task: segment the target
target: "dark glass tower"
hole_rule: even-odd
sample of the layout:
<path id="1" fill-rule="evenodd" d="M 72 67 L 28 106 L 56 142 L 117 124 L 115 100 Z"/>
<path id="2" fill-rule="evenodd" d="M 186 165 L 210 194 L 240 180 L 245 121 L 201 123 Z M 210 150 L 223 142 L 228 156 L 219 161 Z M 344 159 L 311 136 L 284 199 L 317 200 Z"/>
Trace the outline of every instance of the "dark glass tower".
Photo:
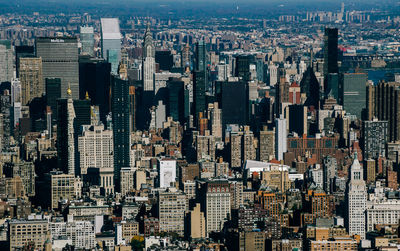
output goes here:
<path id="1" fill-rule="evenodd" d="M 52 116 L 55 120 L 57 117 L 57 100 L 61 98 L 61 79 L 59 78 L 47 78 L 45 79 L 46 97 L 46 105 L 50 107 L 52 112 Z"/>
<path id="2" fill-rule="evenodd" d="M 185 121 L 185 111 L 184 106 L 185 108 L 185 102 L 184 97 L 185 99 L 184 90 L 184 82 L 179 80 L 180 79 L 170 79 L 167 83 L 168 94 L 167 103 L 167 116 L 168 116 L 172 117 L 174 121 L 179 121 L 182 125 Z"/>
<path id="3" fill-rule="evenodd" d="M 247 82 L 223 82 L 222 85 L 221 101 L 223 130 L 226 130 L 226 125 L 231 124 L 246 125 L 248 116 L 248 97 Z"/>
<path id="4" fill-rule="evenodd" d="M 80 99 L 84 99 L 87 92 L 89 96 L 93 105 L 99 106 L 100 114 L 100 120 L 106 125 L 106 116 L 110 111 L 110 95 L 111 63 L 110 63 L 103 59 L 93 58 L 86 56 L 81 56 L 79 60 L 79 95 Z"/>
<path id="5" fill-rule="evenodd" d="M 204 71 L 204 73 L 207 69 L 207 55 L 206 46 L 203 40 L 202 40 L 197 43 L 196 42 L 195 65 L 195 70 L 198 71 Z"/>
<path id="6" fill-rule="evenodd" d="M 123 80 L 116 76 L 112 76 L 112 81 L 111 79 L 112 87 L 112 117 L 113 129 L 114 151 L 114 175 L 116 190 L 119 191 L 120 179 L 120 171 L 122 167 L 128 167 L 130 164 L 130 160 L 129 156 L 130 150 L 130 120 L 129 116 L 130 112 L 129 85 L 128 80 Z"/>
<path id="7" fill-rule="evenodd" d="M 240 55 L 236 57 L 236 64 L 235 71 L 235 75 L 244 81 L 249 81 L 250 79 L 250 64 L 254 61 L 253 56 L 249 55 Z"/>
<path id="8" fill-rule="evenodd" d="M 165 71 L 171 71 L 173 67 L 173 56 L 171 53 L 171 51 L 167 51 L 167 50 L 165 51 L 156 51 L 155 54 L 155 62 L 159 64 L 159 69 Z"/>
<path id="9" fill-rule="evenodd" d="M 330 73 L 338 73 L 338 29 L 336 28 L 325 28 L 324 43 L 324 74 L 325 76 L 329 74 Z"/>

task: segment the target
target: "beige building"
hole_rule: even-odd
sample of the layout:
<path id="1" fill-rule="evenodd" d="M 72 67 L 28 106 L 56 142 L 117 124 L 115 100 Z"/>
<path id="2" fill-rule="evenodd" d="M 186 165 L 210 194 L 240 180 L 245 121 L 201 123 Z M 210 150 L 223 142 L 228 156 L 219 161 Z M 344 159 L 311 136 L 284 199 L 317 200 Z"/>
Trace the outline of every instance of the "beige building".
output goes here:
<path id="1" fill-rule="evenodd" d="M 291 182 L 289 178 L 289 173 L 288 169 L 276 167 L 269 170 L 262 171 L 262 182 L 272 188 L 275 188 L 282 192 L 284 192 L 291 188 Z"/>
<path id="2" fill-rule="evenodd" d="M 160 192 L 158 196 L 159 204 L 158 210 L 159 214 L 159 232 L 172 232 L 176 233 L 181 236 L 185 235 L 184 234 L 184 220 L 186 208 L 186 196 L 181 192 L 173 188 L 171 188 L 164 192 Z"/>
<path id="3" fill-rule="evenodd" d="M 211 134 L 217 138 L 217 139 L 221 139 L 222 137 L 222 109 L 219 108 L 217 102 L 214 103 L 209 105 L 208 109 L 211 123 Z"/>
<path id="4" fill-rule="evenodd" d="M 260 231 L 259 232 L 253 231 L 255 232 L 240 232 L 239 235 L 239 250 L 242 251 L 264 251 L 265 249 L 265 242 L 266 236 L 265 238 L 265 233 Z"/>
<path id="5" fill-rule="evenodd" d="M 201 194 L 202 208 L 205 212 L 206 220 L 206 233 L 208 234 L 214 231 L 220 231 L 223 227 L 224 223 L 228 220 L 231 212 L 231 200 L 230 185 L 227 180 L 216 180 L 212 181 L 201 183 Z"/>
<path id="6" fill-rule="evenodd" d="M 51 208 L 54 209 L 58 208 L 58 202 L 61 200 L 71 200 L 75 198 L 79 198 L 81 195 L 82 183 L 79 178 L 71 174 L 52 174 L 51 177 Z"/>
<path id="7" fill-rule="evenodd" d="M 33 244 L 35 250 L 44 250 L 46 240 L 50 239 L 49 229 L 49 225 L 47 220 L 11 220 L 9 223 L 9 231 L 10 249 L 11 251 L 15 250 L 19 250 L 23 248 L 29 244 Z"/>
<path id="8" fill-rule="evenodd" d="M 190 238 L 195 239 L 205 238 L 206 236 L 206 224 L 204 214 L 205 213 L 201 211 L 201 207 L 199 203 L 196 203 L 196 205 L 193 209 L 189 211 L 188 216 L 188 228 L 186 232 Z"/>
<path id="9" fill-rule="evenodd" d="M 269 161 L 275 157 L 275 149 L 274 145 L 275 141 L 275 133 L 272 129 L 271 131 L 267 130 L 267 128 L 264 128 L 264 130 L 260 131 L 259 148 L 259 155 L 260 161 Z"/>
<path id="10" fill-rule="evenodd" d="M 242 146 L 242 139 L 243 133 L 241 132 L 237 133 L 231 133 L 230 138 L 230 146 L 231 162 L 231 167 L 241 167 L 242 163 L 242 150 L 241 152 Z"/>
<path id="11" fill-rule="evenodd" d="M 134 177 L 135 171 L 128 167 L 124 168 L 123 166 L 120 171 L 120 191 L 123 196 L 124 196 L 128 193 L 133 191 L 134 189 Z"/>
<path id="12" fill-rule="evenodd" d="M 136 170 L 135 175 L 135 188 L 136 190 L 140 190 L 141 188 L 142 184 L 146 184 L 146 171 L 144 170 Z"/>
<path id="13" fill-rule="evenodd" d="M 100 171 L 105 168 L 109 169 L 113 169 L 114 164 L 113 153 L 113 134 L 111 130 L 104 130 L 104 125 L 94 125 L 90 126 L 86 126 L 83 132 L 78 138 L 78 150 L 80 158 L 80 162 L 81 174 L 87 174 L 87 169 L 91 167 L 100 169 Z"/>
<path id="14" fill-rule="evenodd" d="M 328 250 L 333 251 L 340 251 L 345 250 L 350 251 L 354 250 L 354 251 L 358 250 L 358 246 L 357 241 L 351 238 L 336 238 L 334 239 L 326 240 L 314 241 L 310 241 L 310 246 L 309 250 L 312 251 L 324 251 Z"/>
<path id="15" fill-rule="evenodd" d="M 254 143 L 254 135 L 252 131 L 251 132 L 248 126 L 246 126 L 245 129 L 243 137 L 243 162 L 247 160 L 256 160 L 256 149 Z"/>
<path id="16" fill-rule="evenodd" d="M 130 221 L 125 221 L 121 222 L 122 228 L 122 238 L 127 242 L 125 243 L 130 243 L 133 237 L 139 235 L 139 224 L 137 221 L 133 220 L 128 220 Z"/>
<path id="17" fill-rule="evenodd" d="M 215 159 L 215 147 L 216 149 L 215 141 L 215 137 L 210 135 L 206 136 L 197 135 L 196 139 L 197 159 L 197 161 L 203 160 L 214 161 Z"/>
<path id="18" fill-rule="evenodd" d="M 19 67 L 19 79 L 21 83 L 21 88 L 22 104 L 25 105 L 29 103 L 33 99 L 37 97 L 41 97 L 45 90 L 43 81 L 42 64 L 42 58 L 20 58 Z"/>

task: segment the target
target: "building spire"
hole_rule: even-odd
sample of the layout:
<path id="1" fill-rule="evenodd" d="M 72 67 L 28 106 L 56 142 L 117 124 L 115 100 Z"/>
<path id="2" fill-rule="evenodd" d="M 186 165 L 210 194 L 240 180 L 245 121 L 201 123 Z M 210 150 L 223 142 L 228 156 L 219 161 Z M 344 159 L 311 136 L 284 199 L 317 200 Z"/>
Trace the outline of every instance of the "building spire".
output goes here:
<path id="1" fill-rule="evenodd" d="M 68 83 L 68 87 L 67 92 L 68 98 L 71 98 L 72 94 L 72 91 L 70 87 L 70 83 Z"/>

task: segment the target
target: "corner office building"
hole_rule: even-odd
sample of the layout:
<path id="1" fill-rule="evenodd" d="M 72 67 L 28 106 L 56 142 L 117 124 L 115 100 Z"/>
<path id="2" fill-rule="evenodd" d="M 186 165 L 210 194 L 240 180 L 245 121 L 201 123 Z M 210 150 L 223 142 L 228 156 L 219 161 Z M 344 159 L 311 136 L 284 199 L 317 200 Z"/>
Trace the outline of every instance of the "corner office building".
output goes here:
<path id="1" fill-rule="evenodd" d="M 36 39 L 36 56 L 42 58 L 42 66 L 43 84 L 46 78 L 61 78 L 61 98 L 67 98 L 67 90 L 69 86 L 72 92 L 72 99 L 79 99 L 79 75 L 78 52 L 78 46 L 77 39 L 68 37 L 56 38 L 45 37 Z"/>

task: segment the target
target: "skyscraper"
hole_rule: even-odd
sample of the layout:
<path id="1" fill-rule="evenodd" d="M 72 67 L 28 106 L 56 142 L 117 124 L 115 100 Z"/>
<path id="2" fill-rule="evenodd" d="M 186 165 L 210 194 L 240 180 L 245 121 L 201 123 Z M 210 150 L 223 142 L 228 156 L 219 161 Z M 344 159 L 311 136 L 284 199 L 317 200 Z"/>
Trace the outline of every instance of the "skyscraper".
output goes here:
<path id="1" fill-rule="evenodd" d="M 64 38 L 36 38 L 36 56 L 42 58 L 42 62 L 43 82 L 44 82 L 46 78 L 61 78 L 61 97 L 65 98 L 69 97 L 66 90 L 70 88 L 72 94 L 69 96 L 73 99 L 79 99 L 79 74 L 77 38 L 62 37 Z"/>
<path id="2" fill-rule="evenodd" d="M 381 82 L 376 85 L 370 84 L 367 88 L 367 98 L 368 120 L 373 120 L 374 117 L 381 121 L 388 121 L 389 125 L 388 126 L 389 141 L 396 141 L 400 139 L 400 117 L 399 113 L 400 107 L 400 83 L 392 82 L 387 83 L 385 82 Z"/>
<path id="3" fill-rule="evenodd" d="M 193 103 L 194 109 L 193 113 L 195 121 L 195 125 L 196 124 L 199 117 L 199 113 L 202 112 L 206 109 L 206 81 L 207 77 L 206 76 L 206 72 L 202 71 L 194 71 L 193 78 Z"/>
<path id="4" fill-rule="evenodd" d="M 214 231 L 219 231 L 224 227 L 224 222 L 228 220 L 228 215 L 231 211 L 231 199 L 230 186 L 227 180 L 216 180 L 214 181 L 205 182 L 200 184 L 200 198 L 202 210 L 205 214 L 206 220 L 206 233 L 209 234 Z"/>
<path id="5" fill-rule="evenodd" d="M 253 56 L 249 55 L 240 55 L 236 57 L 236 61 L 235 74 L 240 79 L 244 81 L 250 81 L 251 76 L 250 75 L 250 64 L 255 61 L 254 60 Z"/>
<path id="6" fill-rule="evenodd" d="M 275 122 L 275 156 L 277 160 L 283 160 L 283 154 L 288 151 L 287 150 L 287 123 L 286 119 L 282 118 L 277 118 Z"/>
<path id="7" fill-rule="evenodd" d="M 207 68 L 207 53 L 206 46 L 204 42 L 204 40 L 200 40 L 200 41 L 196 43 L 195 58 L 195 70 L 198 71 L 206 72 Z"/>
<path id="8" fill-rule="evenodd" d="M 71 91 L 69 88 L 67 94 L 70 95 L 68 99 L 63 99 L 58 101 L 57 108 L 58 119 L 57 120 L 57 145 L 58 167 L 66 172 L 71 175 L 75 175 L 75 144 L 74 129 L 75 111 L 73 101 L 71 97 Z"/>
<path id="9" fill-rule="evenodd" d="M 35 51 L 34 46 L 31 46 L 24 45 L 20 46 L 15 46 L 15 59 L 16 73 L 16 77 L 19 78 L 19 72 L 20 58 L 25 58 L 34 57 L 35 55 Z"/>
<path id="10" fill-rule="evenodd" d="M 113 134 L 114 144 L 114 177 L 115 181 L 114 183 L 118 189 L 120 180 L 119 178 L 121 167 L 130 167 L 130 122 L 129 115 L 130 111 L 129 92 L 129 84 L 128 80 L 122 79 L 117 76 L 112 76 L 111 85 L 112 83 L 112 96 L 111 101 Z"/>
<path id="11" fill-rule="evenodd" d="M 120 31 L 119 22 L 118 18 L 101 18 L 101 52 L 102 58 L 106 59 L 111 65 L 111 69 L 113 73 L 117 73 L 119 63 L 121 59 L 121 36 Z"/>
<path id="12" fill-rule="evenodd" d="M 247 82 L 223 82 L 222 85 L 222 97 L 221 102 L 222 116 L 222 120 L 223 130 L 225 130 L 227 124 L 231 124 L 246 125 L 248 120 L 248 99 Z"/>
<path id="13" fill-rule="evenodd" d="M 376 119 L 371 121 L 363 121 L 362 130 L 363 154 L 364 159 L 377 158 L 381 156 L 386 157 L 386 144 L 388 141 L 388 121 L 379 121 Z"/>
<path id="14" fill-rule="evenodd" d="M 12 128 L 13 128 L 19 123 L 19 119 L 22 117 L 21 110 L 21 82 L 17 79 L 13 79 L 11 82 L 11 112 Z M 13 131 L 14 130 L 10 131 L 13 132 Z"/>
<path id="15" fill-rule="evenodd" d="M 328 75 L 330 73 L 338 73 L 338 29 L 336 28 L 325 28 L 324 41 L 324 76 Z"/>
<path id="16" fill-rule="evenodd" d="M 29 58 L 20 58 L 19 61 L 20 65 L 19 66 L 19 78 L 21 82 L 22 96 L 22 104 L 27 105 L 33 98 L 37 98 L 41 97 L 45 90 L 43 75 L 42 68 L 42 58 L 35 58 L 31 57 Z"/>
<path id="17" fill-rule="evenodd" d="M 340 90 L 339 104 L 343 105 L 343 109 L 350 114 L 355 115 L 360 119 L 362 119 L 362 112 L 365 108 L 366 100 L 366 92 L 367 78 L 367 74 L 363 73 L 344 73 L 340 75 L 340 86 L 339 91 Z"/>
<path id="18" fill-rule="evenodd" d="M 155 50 L 153 42 L 152 33 L 151 34 L 149 23 L 148 25 L 145 34 L 144 38 L 143 47 L 143 60 L 142 65 L 143 69 L 142 73 L 143 75 L 142 80 L 143 78 L 143 85 L 144 91 L 154 91 L 154 84 L 155 62 Z"/>
<path id="19" fill-rule="evenodd" d="M 359 235 L 363 240 L 365 237 L 365 232 L 366 227 L 365 212 L 366 208 L 367 194 L 365 182 L 363 178 L 363 169 L 360 164 L 357 158 L 357 154 L 355 154 L 353 163 L 351 167 L 350 174 L 350 180 L 348 185 L 347 198 L 347 206 L 348 212 L 347 227 L 349 235 Z"/>
<path id="20" fill-rule="evenodd" d="M 172 117 L 174 121 L 179 121 L 182 125 L 185 121 L 184 112 L 184 82 L 178 79 L 173 79 L 169 78 L 171 79 L 167 82 L 168 95 L 167 104 L 167 115 L 168 117 Z"/>
<path id="21" fill-rule="evenodd" d="M 80 35 L 81 49 L 81 53 L 84 54 L 92 56 L 94 56 L 94 32 L 93 27 L 83 26 L 85 27 L 80 27 Z"/>
<path id="22" fill-rule="evenodd" d="M 100 115 L 100 120 L 106 125 L 106 117 L 110 111 L 110 104 L 111 82 L 110 84 L 111 76 L 111 64 L 103 59 L 95 58 L 91 58 L 87 56 L 81 56 L 79 59 L 79 79 L 80 91 L 79 95 L 80 99 L 84 99 L 87 93 L 91 99 L 92 105 L 99 105 Z"/>
<path id="23" fill-rule="evenodd" d="M 10 82 L 13 77 L 13 53 L 11 43 L 9 40 L 0 40 L 0 66 L 1 64 L 0 71 L 0 83 L 5 82 Z"/>
<path id="24" fill-rule="evenodd" d="M 61 79 L 59 78 L 47 78 L 45 79 L 46 97 L 46 105 L 50 107 L 51 109 L 53 118 L 56 119 L 57 117 L 57 100 L 61 98 Z"/>

